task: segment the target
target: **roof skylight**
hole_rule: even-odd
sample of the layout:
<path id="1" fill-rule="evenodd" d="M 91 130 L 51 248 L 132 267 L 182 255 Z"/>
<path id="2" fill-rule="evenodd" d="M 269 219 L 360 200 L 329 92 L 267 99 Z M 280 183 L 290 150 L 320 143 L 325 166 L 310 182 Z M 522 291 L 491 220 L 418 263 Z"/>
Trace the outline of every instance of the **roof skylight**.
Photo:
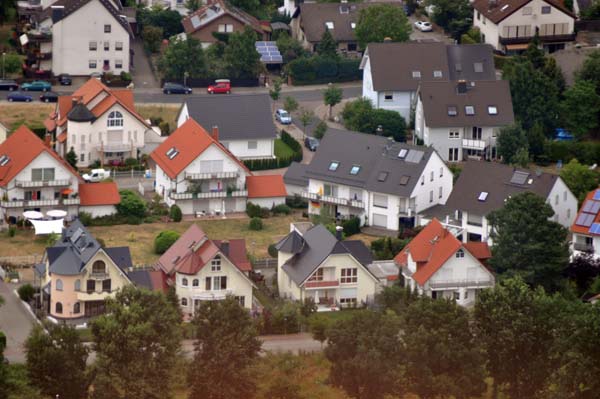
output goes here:
<path id="1" fill-rule="evenodd" d="M 329 171 L 335 171 L 337 170 L 339 166 L 339 162 L 337 161 L 332 161 L 329 166 Z"/>
<path id="2" fill-rule="evenodd" d="M 350 171 L 350 174 L 353 175 L 357 175 L 359 172 L 361 168 L 359 165 L 353 165 Z"/>

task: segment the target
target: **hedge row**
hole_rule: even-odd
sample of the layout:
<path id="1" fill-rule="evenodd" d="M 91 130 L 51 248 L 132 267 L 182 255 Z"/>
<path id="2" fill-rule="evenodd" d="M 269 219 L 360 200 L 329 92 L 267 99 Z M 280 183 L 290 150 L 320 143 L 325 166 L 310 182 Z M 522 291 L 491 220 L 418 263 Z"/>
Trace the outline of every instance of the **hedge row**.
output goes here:
<path id="1" fill-rule="evenodd" d="M 269 159 L 246 160 L 244 163 L 251 171 L 275 169 L 287 167 L 293 162 L 301 162 L 303 157 L 303 152 L 301 144 L 288 133 L 284 129 L 281 132 L 281 140 L 293 150 L 294 155 L 290 157 Z"/>
<path id="2" fill-rule="evenodd" d="M 583 142 L 561 141 L 553 141 L 548 144 L 546 153 L 549 161 L 554 162 L 562 161 L 564 164 L 568 163 L 571 159 L 576 158 L 579 162 L 590 165 L 595 163 L 599 163 L 600 159 L 600 142 Z"/>
<path id="3" fill-rule="evenodd" d="M 359 68 L 360 63 L 360 59 L 356 59 L 334 58 L 318 56 L 313 56 L 309 58 L 299 58 L 289 63 L 287 67 L 288 72 L 295 85 L 343 82 L 358 80 L 362 79 L 362 72 Z"/>

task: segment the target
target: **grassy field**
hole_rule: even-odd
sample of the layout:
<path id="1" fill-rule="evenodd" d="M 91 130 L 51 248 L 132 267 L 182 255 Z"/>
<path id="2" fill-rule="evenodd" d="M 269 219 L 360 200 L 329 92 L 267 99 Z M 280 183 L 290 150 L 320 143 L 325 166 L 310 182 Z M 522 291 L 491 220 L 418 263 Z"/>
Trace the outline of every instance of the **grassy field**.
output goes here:
<path id="1" fill-rule="evenodd" d="M 140 115 L 146 119 L 155 118 L 161 118 L 169 124 L 171 132 L 174 131 L 177 125 L 176 120 L 180 108 L 180 104 L 136 104 L 136 109 Z"/>
<path id="2" fill-rule="evenodd" d="M 276 139 L 275 141 L 274 148 L 275 156 L 278 158 L 289 158 L 293 156 L 294 154 L 293 150 L 284 142 L 280 139 Z"/>
<path id="3" fill-rule="evenodd" d="M 268 245 L 277 241 L 289 232 L 289 223 L 294 220 L 293 216 L 271 217 L 264 220 L 264 229 L 259 231 L 252 231 L 248 229 L 248 219 L 225 219 L 203 220 L 192 222 L 170 223 L 157 223 L 138 225 L 124 225 L 93 227 L 89 228 L 90 232 L 97 238 L 104 240 L 106 246 L 129 246 L 131 251 L 134 264 L 150 264 L 156 261 L 159 256 L 154 253 L 153 245 L 154 239 L 159 232 L 169 229 L 182 233 L 193 223 L 198 224 L 208 235 L 212 239 L 224 239 L 245 238 L 248 252 L 258 258 L 268 257 L 267 251 Z M 14 237 L 9 237 L 4 233 L 0 240 L 0 256 L 16 256 L 30 254 L 42 254 L 46 247 L 46 238 L 35 238 L 32 230 L 19 230 Z"/>
<path id="4" fill-rule="evenodd" d="M 17 103 L 8 103 L 1 106 L 0 109 L 0 121 L 8 127 L 11 131 L 24 124 L 33 129 L 36 128 L 44 128 L 43 122 L 55 108 L 55 104 L 37 103 L 33 104 Z"/>

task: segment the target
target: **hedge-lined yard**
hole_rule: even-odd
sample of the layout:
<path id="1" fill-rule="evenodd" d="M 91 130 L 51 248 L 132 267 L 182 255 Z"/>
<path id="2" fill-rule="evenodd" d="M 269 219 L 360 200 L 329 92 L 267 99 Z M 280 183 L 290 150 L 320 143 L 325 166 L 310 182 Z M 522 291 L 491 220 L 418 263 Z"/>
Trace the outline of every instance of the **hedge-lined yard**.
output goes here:
<path id="1" fill-rule="evenodd" d="M 284 130 L 281 130 L 281 139 L 276 139 L 275 144 L 275 154 L 276 158 L 270 159 L 265 159 L 247 160 L 243 162 L 251 171 L 276 169 L 287 167 L 293 162 L 301 162 L 303 157 L 302 145 L 297 141 L 288 133 Z"/>

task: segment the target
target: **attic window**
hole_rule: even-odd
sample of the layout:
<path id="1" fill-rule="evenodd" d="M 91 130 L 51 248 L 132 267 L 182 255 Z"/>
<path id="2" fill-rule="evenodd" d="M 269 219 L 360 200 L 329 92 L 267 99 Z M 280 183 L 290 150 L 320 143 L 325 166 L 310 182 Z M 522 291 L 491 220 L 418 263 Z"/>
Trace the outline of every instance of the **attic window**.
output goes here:
<path id="1" fill-rule="evenodd" d="M 0 166 L 4 166 L 7 165 L 10 160 L 10 158 L 6 155 L 2 155 L 0 158 Z"/>
<path id="2" fill-rule="evenodd" d="M 400 180 L 399 184 L 404 186 L 407 185 L 410 179 L 410 176 L 407 175 L 403 175 L 400 179 Z"/>
<path id="3" fill-rule="evenodd" d="M 335 171 L 337 170 L 339 166 L 339 162 L 336 161 L 332 161 L 329 166 L 329 171 Z"/>
<path id="4" fill-rule="evenodd" d="M 347 5 L 342 5 L 339 7 L 340 13 L 341 14 L 347 14 L 349 13 L 349 9 Z"/>
<path id="5" fill-rule="evenodd" d="M 508 9 L 509 5 L 507 5 L 509 4 L 505 5 L 499 10 L 503 12 L 504 11 L 507 9 Z"/>
<path id="6" fill-rule="evenodd" d="M 351 22 L 351 28 L 354 29 L 356 28 L 356 23 L 355 22 Z"/>
<path id="7" fill-rule="evenodd" d="M 457 114 L 457 107 L 455 106 L 448 106 L 448 111 L 447 111 L 449 116 L 456 116 Z"/>
<path id="8" fill-rule="evenodd" d="M 353 165 L 350 171 L 350 174 L 353 175 L 357 175 L 359 172 L 361 168 L 359 165 Z"/>
<path id="9" fill-rule="evenodd" d="M 482 73 L 483 71 L 483 63 L 481 62 L 476 62 L 472 65 L 474 66 L 474 71 L 477 73 Z"/>
<path id="10" fill-rule="evenodd" d="M 415 78 L 421 78 L 421 72 L 419 71 L 412 71 L 412 77 Z"/>
<path id="11" fill-rule="evenodd" d="M 434 70 L 433 73 L 434 78 L 441 78 L 443 75 L 441 70 Z"/>
<path id="12" fill-rule="evenodd" d="M 326 28 L 329 30 L 334 29 L 334 23 L 332 22 L 325 22 Z"/>
<path id="13" fill-rule="evenodd" d="M 465 107 L 465 111 L 466 115 L 470 115 L 471 116 L 475 114 L 474 106 L 468 105 L 466 106 Z"/>
<path id="14" fill-rule="evenodd" d="M 179 152 L 175 147 L 171 147 L 167 152 L 166 155 L 170 160 L 174 159 L 179 153 Z"/>
<path id="15" fill-rule="evenodd" d="M 398 158 L 403 159 L 405 158 L 408 152 L 408 150 L 403 148 L 403 149 L 400 150 L 398 154 Z"/>
<path id="16" fill-rule="evenodd" d="M 380 172 L 378 176 L 378 181 L 381 182 L 385 182 L 389 174 L 388 172 Z"/>
<path id="17" fill-rule="evenodd" d="M 496 106 L 488 106 L 488 113 L 491 115 L 497 115 L 498 111 Z"/>
<path id="18" fill-rule="evenodd" d="M 485 202 L 488 196 L 488 192 L 482 192 L 479 194 L 478 201 Z"/>

